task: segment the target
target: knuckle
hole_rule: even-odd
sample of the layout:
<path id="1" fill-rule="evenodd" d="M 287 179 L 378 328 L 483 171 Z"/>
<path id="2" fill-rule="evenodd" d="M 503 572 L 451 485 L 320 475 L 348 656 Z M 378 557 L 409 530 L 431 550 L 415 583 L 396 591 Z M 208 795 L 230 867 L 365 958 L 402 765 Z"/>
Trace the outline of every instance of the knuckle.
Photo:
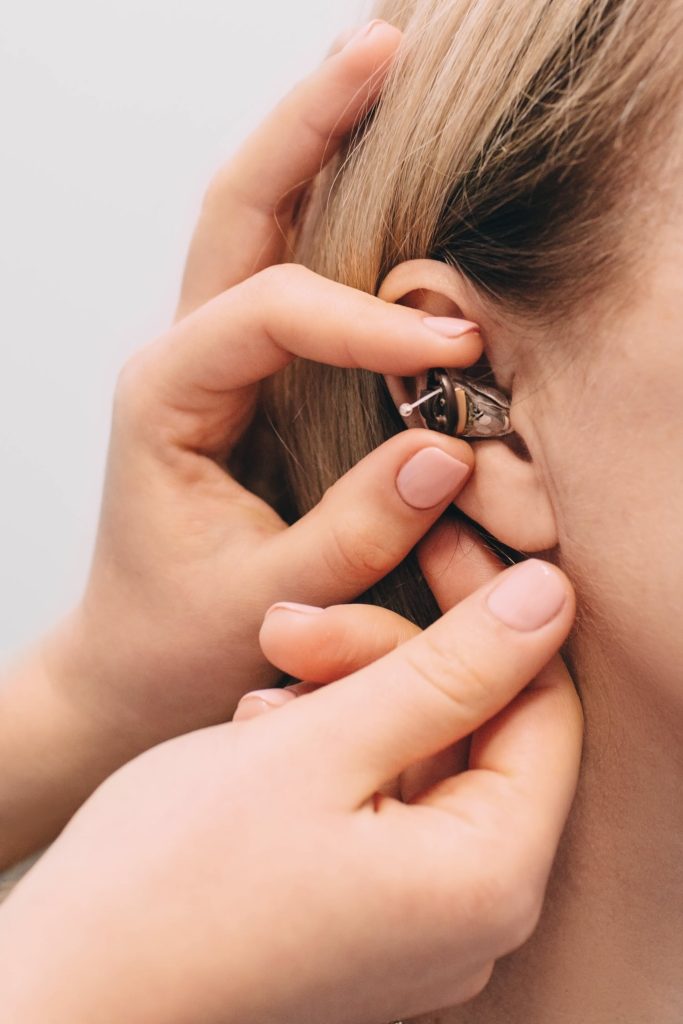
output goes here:
<path id="1" fill-rule="evenodd" d="M 294 291 L 305 285 L 310 285 L 311 278 L 315 276 L 304 266 L 294 263 L 277 263 L 265 267 L 248 279 L 249 286 L 254 289 L 261 298 L 272 297 L 278 298 L 288 296 Z"/>
<path id="2" fill-rule="evenodd" d="M 527 881 L 518 883 L 511 892 L 510 899 L 510 910 L 506 925 L 508 952 L 518 948 L 527 942 L 537 927 L 541 915 L 543 903 L 543 891 Z"/>
<path id="3" fill-rule="evenodd" d="M 386 564 L 386 554 L 382 547 L 370 541 L 352 537 L 347 530 L 336 528 L 331 533 L 328 546 L 325 553 L 326 564 L 332 575 L 352 583 L 363 581 L 370 577 L 382 573 Z"/>
<path id="4" fill-rule="evenodd" d="M 393 563 L 390 541 L 382 536 L 380 531 L 369 530 L 365 525 L 348 518 L 341 519 L 331 516 L 323 553 L 326 565 L 331 574 L 350 582 L 360 582 L 383 575 Z M 322 512 L 327 502 L 323 499 L 320 506 Z"/>
<path id="5" fill-rule="evenodd" d="M 423 635 L 423 641 L 418 654 L 410 653 L 409 658 L 410 666 L 419 678 L 441 693 L 451 703 L 458 714 L 467 719 L 478 713 L 481 708 L 486 708 L 490 702 L 490 682 L 485 673 L 467 657 L 463 650 L 456 646 L 446 645 L 427 630 Z"/>
<path id="6" fill-rule="evenodd" d="M 263 268 L 236 286 L 251 307 L 260 311 L 261 320 L 266 328 L 271 324 L 277 324 L 288 311 L 308 299 L 315 275 L 305 267 L 292 263 L 277 263 Z"/>
<path id="7" fill-rule="evenodd" d="M 213 172 L 204 189 L 201 205 L 201 216 L 211 218 L 224 208 L 227 196 L 232 195 L 239 201 L 251 205 L 248 196 L 243 194 L 234 173 L 234 164 L 231 157 Z"/>
<path id="8" fill-rule="evenodd" d="M 490 981 L 493 971 L 496 962 L 492 960 L 485 965 L 482 969 L 473 974 L 463 983 L 459 986 L 457 996 L 459 1002 L 464 1002 L 475 998 L 482 993 Z"/>
<path id="9" fill-rule="evenodd" d="M 215 171 L 209 179 L 204 189 L 201 206 L 202 213 L 210 212 L 223 196 L 225 191 L 225 169 L 221 168 Z"/>
<path id="10" fill-rule="evenodd" d="M 116 414 L 123 415 L 128 419 L 135 419 L 139 416 L 144 416 L 147 405 L 146 393 L 147 389 L 147 355 L 145 350 L 140 350 L 128 358 L 118 373 L 114 395 L 114 408 Z"/>
<path id="11" fill-rule="evenodd" d="M 492 858 L 490 862 L 492 870 L 481 873 L 474 888 L 475 901 L 474 912 L 483 921 L 488 922 L 490 934 L 495 937 L 495 957 L 508 954 L 522 945 L 529 939 L 538 924 L 543 904 L 544 886 L 539 883 L 533 872 L 529 872 L 528 866 L 516 870 L 508 864 L 502 865 L 500 861 Z"/>

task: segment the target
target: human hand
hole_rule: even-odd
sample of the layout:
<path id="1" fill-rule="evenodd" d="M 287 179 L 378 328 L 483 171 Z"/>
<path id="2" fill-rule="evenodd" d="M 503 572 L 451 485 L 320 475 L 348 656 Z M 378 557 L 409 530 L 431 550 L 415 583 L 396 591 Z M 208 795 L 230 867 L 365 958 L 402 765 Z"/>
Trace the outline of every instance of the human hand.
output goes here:
<path id="1" fill-rule="evenodd" d="M 234 722 L 242 722 L 282 707 L 294 698 L 306 695 L 363 668 L 421 632 L 415 624 L 386 608 L 355 603 L 328 607 L 324 610 L 305 606 L 274 605 L 266 616 L 259 635 L 261 648 L 268 661 L 286 675 L 301 680 L 286 687 L 252 691 L 242 698 L 233 717 Z M 442 519 L 417 546 L 420 568 L 441 611 L 445 612 L 501 573 L 505 566 L 467 523 L 456 519 Z M 435 784 L 466 769 L 469 755 L 470 737 L 465 737 L 421 762 L 411 765 L 397 777 L 384 783 L 379 791 L 407 802 Z"/>
<path id="2" fill-rule="evenodd" d="M 312 512 L 289 529 L 271 508 L 228 475 L 223 466 L 254 415 L 260 382 L 298 356 L 342 366 L 412 375 L 432 365 L 467 366 L 479 357 L 482 342 L 473 324 L 450 320 L 451 338 L 435 331 L 421 311 L 393 305 L 285 263 L 284 241 L 303 183 L 319 170 L 375 96 L 400 39 L 399 31 L 382 22 L 329 58 L 276 108 L 210 185 L 192 243 L 175 327 L 128 362 L 118 384 L 98 540 L 85 596 L 74 612 L 0 691 L 0 755 L 10 769 L 0 790 L 0 864 L 8 863 L 49 839 L 105 775 L 144 749 L 171 736 L 229 718 L 245 690 L 274 682 L 275 674 L 258 650 L 258 631 L 266 608 L 277 599 L 322 604 L 351 600 L 393 569 L 453 499 L 472 467 L 472 451 L 464 442 L 426 431 L 403 432 L 379 448 L 339 481 Z M 42 772 L 36 769 L 35 749 L 41 749 Z"/>
<path id="3" fill-rule="evenodd" d="M 578 698 L 557 651 L 572 626 L 574 596 L 563 574 L 534 560 L 508 570 L 466 598 L 428 629 L 355 673 L 264 716 L 202 730 L 148 751 L 106 781 L 11 896 L 0 914 L 0 959 L 5 971 L 0 1000 L 5 1017 L 21 1024 L 108 1022 L 136 1024 L 232 1024 L 243 1020 L 340 1024 L 384 1022 L 467 1000 L 484 987 L 495 960 L 526 940 L 537 920 L 549 870 L 576 785 L 583 723 Z M 405 803 L 377 792 L 388 781 L 473 733 L 468 770 L 448 777 Z M 326 612 L 300 620 L 316 631 Z"/>
<path id="4" fill-rule="evenodd" d="M 463 442 L 426 432 L 402 433 L 371 454 L 332 488 L 318 507 L 289 529 L 272 509 L 229 476 L 222 467 L 253 416 L 260 382 L 298 356 L 337 365 L 410 375 L 431 365 L 467 365 L 479 356 L 482 342 L 474 325 L 453 320 L 451 339 L 430 330 L 422 312 L 394 305 L 319 277 L 301 267 L 283 264 L 283 238 L 301 186 L 329 158 L 374 94 L 401 37 L 397 29 L 383 23 L 328 59 L 283 102 L 217 176 L 209 190 L 191 248 L 176 327 L 130 360 L 119 381 L 99 536 L 85 598 L 72 619 L 59 671 L 70 699 L 134 736 L 140 749 L 178 733 L 227 719 L 246 689 L 276 678 L 258 648 L 258 632 L 265 610 L 276 599 L 325 604 L 353 599 L 396 566 L 452 500 L 473 464 L 471 451 Z M 422 453 L 402 479 L 418 471 L 429 477 L 420 494 L 410 494 L 396 482 L 407 462 Z"/>

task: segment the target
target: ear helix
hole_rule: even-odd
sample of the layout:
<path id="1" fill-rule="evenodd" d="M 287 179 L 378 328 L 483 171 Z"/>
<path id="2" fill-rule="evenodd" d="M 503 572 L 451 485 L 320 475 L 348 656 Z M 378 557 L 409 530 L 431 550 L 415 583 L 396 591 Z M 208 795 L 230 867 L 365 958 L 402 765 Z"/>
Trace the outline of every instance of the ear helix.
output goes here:
<path id="1" fill-rule="evenodd" d="M 503 393 L 468 376 L 460 370 L 446 367 L 435 367 L 417 378 L 403 378 L 386 374 L 385 379 L 389 393 L 406 426 L 426 428 L 464 438 L 483 438 L 502 437 L 512 432 L 510 421 L 510 402 Z M 378 297 L 389 302 L 405 302 L 434 316 L 463 316 L 463 299 L 468 295 L 468 285 L 458 270 L 441 261 L 430 259 L 418 259 L 401 262 L 388 272 L 378 291 Z"/>

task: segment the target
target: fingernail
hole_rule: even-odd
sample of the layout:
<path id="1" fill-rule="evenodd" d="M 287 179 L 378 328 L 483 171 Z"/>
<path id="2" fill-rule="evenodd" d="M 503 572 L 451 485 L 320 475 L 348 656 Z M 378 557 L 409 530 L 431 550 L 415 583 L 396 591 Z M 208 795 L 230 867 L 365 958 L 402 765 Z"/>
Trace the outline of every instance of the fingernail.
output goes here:
<path id="1" fill-rule="evenodd" d="M 396 487 L 403 500 L 412 507 L 421 510 L 434 507 L 456 493 L 458 488 L 470 471 L 467 465 L 435 447 L 429 447 L 423 449 L 411 458 L 401 469 L 396 479 Z"/>
<path id="2" fill-rule="evenodd" d="M 532 559 L 524 562 L 507 572 L 497 586 L 489 595 L 487 601 L 488 606 L 493 615 L 510 628 L 520 631 L 534 631 L 549 623 L 558 615 L 566 601 L 566 590 L 559 575 L 547 564 L 537 559 Z"/>
<path id="3" fill-rule="evenodd" d="M 265 612 L 266 617 L 276 611 L 283 611 L 308 615 L 320 613 L 324 611 L 325 608 L 290 602 L 278 602 L 273 605 Z"/>
<path id="4" fill-rule="evenodd" d="M 370 35 L 378 26 L 386 24 L 382 19 L 374 19 L 362 27 L 349 39 L 344 48 L 355 45 L 356 43 Z"/>
<path id="5" fill-rule="evenodd" d="M 256 717 L 265 712 L 281 706 L 296 698 L 296 694 L 292 693 L 285 689 L 274 689 L 270 690 L 253 691 L 247 694 L 240 700 L 233 718 L 241 721 Z"/>
<path id="6" fill-rule="evenodd" d="M 480 328 L 476 323 L 469 321 L 455 318 L 445 317 L 427 317 L 423 319 L 423 324 L 433 331 L 448 338 L 458 338 L 466 334 L 473 332 L 479 332 Z"/>

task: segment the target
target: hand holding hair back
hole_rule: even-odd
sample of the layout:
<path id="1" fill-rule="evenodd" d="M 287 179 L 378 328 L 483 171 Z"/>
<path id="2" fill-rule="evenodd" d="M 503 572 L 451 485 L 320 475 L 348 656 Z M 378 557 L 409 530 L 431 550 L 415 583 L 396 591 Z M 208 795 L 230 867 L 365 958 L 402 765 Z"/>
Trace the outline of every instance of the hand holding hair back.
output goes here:
<path id="1" fill-rule="evenodd" d="M 286 97 L 214 179 L 207 193 L 188 259 L 175 327 L 131 359 L 119 378 L 97 547 L 84 598 L 71 615 L 0 689 L 0 751 L 4 777 L 0 792 L 0 868 L 49 841 L 101 780 L 135 754 L 174 735 L 229 719 L 244 692 L 276 682 L 276 674 L 258 649 L 258 630 L 267 606 L 279 599 L 327 604 L 355 598 L 398 564 L 448 505 L 473 463 L 472 452 L 464 442 L 418 430 L 392 439 L 348 473 L 313 511 L 289 529 L 269 506 L 239 485 L 221 466 L 252 417 L 261 381 L 298 356 L 343 366 L 361 365 L 373 371 L 414 374 L 434 364 L 467 365 L 478 358 L 481 343 L 476 331 L 452 341 L 428 329 L 420 312 L 394 305 L 287 264 L 283 238 L 300 185 L 317 172 L 372 99 L 401 37 L 399 31 L 383 23 L 328 59 Z M 423 454 L 422 475 L 431 467 L 432 485 L 416 495 L 417 466 L 400 475 L 415 454 Z"/>
<path id="2" fill-rule="evenodd" d="M 267 605 L 282 598 L 327 604 L 355 597 L 396 564 L 436 520 L 465 481 L 473 456 L 462 441 L 417 430 L 398 435 L 352 470 L 312 513 L 291 528 L 219 468 L 253 411 L 258 382 L 297 356 L 411 376 L 435 365 L 469 365 L 480 353 L 476 333 L 451 341 L 428 330 L 419 311 L 391 304 L 277 262 L 282 256 L 274 207 L 329 154 L 329 130 L 347 130 L 358 111 L 359 84 L 391 54 L 398 35 L 386 26 L 330 60 L 285 101 L 216 180 L 207 197 L 190 255 L 177 325 L 128 364 L 119 383 L 100 536 L 83 605 L 46 647 L 45 681 L 51 695 L 29 741 L 48 737 L 52 783 L 22 773 L 17 738 L 1 733 L 16 817 L 4 838 L 6 858 L 22 849 L 27 801 L 42 811 L 58 795 L 62 803 L 39 823 L 51 830 L 119 763 L 146 750 L 102 784 L 0 911 L 1 1016 L 18 1023 L 230 1024 L 250 1020 L 383 1021 L 468 999 L 488 981 L 494 960 L 523 942 L 538 919 L 545 883 L 575 787 L 581 744 L 581 707 L 557 651 L 572 624 L 574 594 L 561 572 L 537 562 L 514 568 L 457 604 L 441 582 L 433 535 L 423 567 L 447 614 L 422 635 L 387 611 L 356 606 L 310 615 L 273 610 L 261 634 L 265 650 L 280 667 L 304 673 L 303 656 L 318 656 L 316 677 L 333 684 L 266 717 L 223 724 L 245 691 L 276 678 L 255 642 Z M 15 684 L 6 689 L 6 698 L 31 703 L 37 691 Z M 468 770 L 454 774 L 471 733 Z M 146 749 L 191 728 L 195 732 Z"/>

